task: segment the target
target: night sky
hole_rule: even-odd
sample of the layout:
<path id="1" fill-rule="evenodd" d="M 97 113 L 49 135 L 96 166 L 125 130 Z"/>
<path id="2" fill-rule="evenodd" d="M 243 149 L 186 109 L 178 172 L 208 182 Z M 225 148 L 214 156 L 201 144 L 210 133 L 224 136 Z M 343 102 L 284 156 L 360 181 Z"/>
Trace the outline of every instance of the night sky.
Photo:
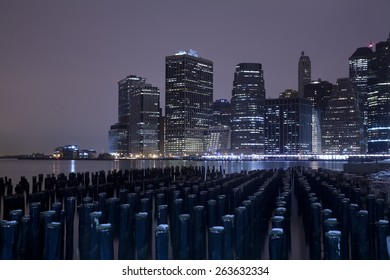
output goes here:
<path id="1" fill-rule="evenodd" d="M 223 98 L 230 99 L 235 65 L 242 62 L 257 62 L 263 65 L 267 99 L 288 88 L 297 89 L 297 76 L 298 60 L 302 49 L 311 59 L 313 79 L 322 79 L 334 83 L 338 77 L 348 77 L 348 57 L 359 47 L 387 39 L 390 31 L 390 0 L 331 0 L 324 1 L 302 0 L 286 0 L 218 1 L 206 0 L 186 1 L 74 0 L 59 1 L 53 0 L 0 0 L 0 155 L 40 152 L 51 153 L 55 147 L 70 144 L 77 144 L 82 148 L 93 148 L 99 152 L 107 152 L 109 126 L 117 121 L 117 81 L 131 74 L 146 77 L 147 82 L 160 87 L 162 106 L 165 98 L 165 56 L 173 54 L 180 50 L 195 49 L 201 57 L 214 61 L 214 99 Z"/>

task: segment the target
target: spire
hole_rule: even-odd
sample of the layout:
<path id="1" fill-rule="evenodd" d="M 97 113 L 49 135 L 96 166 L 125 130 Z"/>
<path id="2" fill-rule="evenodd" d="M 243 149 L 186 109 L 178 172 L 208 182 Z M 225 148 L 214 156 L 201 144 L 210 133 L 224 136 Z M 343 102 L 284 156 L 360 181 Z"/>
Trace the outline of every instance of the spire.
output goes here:
<path id="1" fill-rule="evenodd" d="M 301 51 L 301 56 L 304 56 L 304 51 Z"/>

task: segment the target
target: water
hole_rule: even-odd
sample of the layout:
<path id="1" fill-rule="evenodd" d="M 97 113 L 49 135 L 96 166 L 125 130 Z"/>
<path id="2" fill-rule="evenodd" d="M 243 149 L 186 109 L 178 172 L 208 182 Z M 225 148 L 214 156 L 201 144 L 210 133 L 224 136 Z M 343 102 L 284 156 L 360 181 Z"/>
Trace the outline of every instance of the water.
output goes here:
<path id="1" fill-rule="evenodd" d="M 298 166 L 307 167 L 315 169 L 322 168 L 337 171 L 343 171 L 343 164 L 346 162 L 338 161 L 204 161 L 182 160 L 30 160 L 0 159 L 0 178 L 3 177 L 11 178 L 13 185 L 17 184 L 23 175 L 31 184 L 33 176 L 52 174 L 57 175 L 61 173 L 68 174 L 71 172 L 96 172 L 102 170 L 106 171 L 115 169 L 119 170 L 132 169 L 155 168 L 163 168 L 167 166 L 201 166 L 219 169 L 222 168 L 228 174 L 248 170 L 276 169 L 281 168 L 285 169 L 289 167 Z"/>

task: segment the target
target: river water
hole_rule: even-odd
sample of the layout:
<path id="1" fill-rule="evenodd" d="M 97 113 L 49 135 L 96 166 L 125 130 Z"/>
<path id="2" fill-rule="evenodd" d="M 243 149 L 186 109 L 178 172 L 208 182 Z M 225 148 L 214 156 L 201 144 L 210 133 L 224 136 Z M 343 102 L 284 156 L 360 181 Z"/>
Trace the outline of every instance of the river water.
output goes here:
<path id="1" fill-rule="evenodd" d="M 245 170 L 249 171 L 254 170 L 286 168 L 297 166 L 307 167 L 315 169 L 321 168 L 339 171 L 343 171 L 343 164 L 346 162 L 338 161 L 212 161 L 190 160 L 28 160 L 6 159 L 0 159 L 0 177 L 6 177 L 12 180 L 14 186 L 20 181 L 21 176 L 24 176 L 31 184 L 33 175 L 34 176 L 52 174 L 57 175 L 61 173 L 68 174 L 71 172 L 92 172 L 124 169 L 162 168 L 169 166 L 201 166 L 218 169 L 222 168 L 228 174 L 238 172 Z"/>

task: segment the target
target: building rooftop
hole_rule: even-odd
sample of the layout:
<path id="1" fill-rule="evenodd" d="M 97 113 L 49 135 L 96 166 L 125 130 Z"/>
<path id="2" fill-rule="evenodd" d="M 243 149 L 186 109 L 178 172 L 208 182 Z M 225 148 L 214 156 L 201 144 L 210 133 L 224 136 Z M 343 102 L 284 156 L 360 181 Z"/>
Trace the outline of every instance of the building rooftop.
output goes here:
<path id="1" fill-rule="evenodd" d="M 361 47 L 359 48 L 355 51 L 351 57 L 351 58 L 356 57 L 360 57 L 364 56 L 362 57 L 368 56 L 372 54 L 372 49 L 368 47 Z"/>

